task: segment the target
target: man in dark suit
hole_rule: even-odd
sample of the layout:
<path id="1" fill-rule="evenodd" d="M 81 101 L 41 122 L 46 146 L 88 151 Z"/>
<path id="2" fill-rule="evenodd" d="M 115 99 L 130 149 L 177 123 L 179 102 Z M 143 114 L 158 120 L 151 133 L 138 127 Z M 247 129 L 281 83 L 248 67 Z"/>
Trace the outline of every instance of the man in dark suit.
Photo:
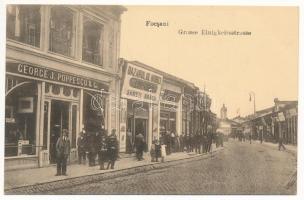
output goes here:
<path id="1" fill-rule="evenodd" d="M 145 142 L 143 134 L 140 133 L 136 135 L 135 139 L 136 153 L 136 158 L 139 160 L 137 161 L 143 160 L 143 153 L 145 146 Z"/>
<path id="2" fill-rule="evenodd" d="M 68 137 L 68 131 L 67 129 L 63 129 L 61 136 L 58 139 L 56 144 L 56 148 L 57 168 L 57 172 L 56 176 L 62 175 L 66 176 L 67 175 L 66 172 L 67 159 L 70 153 L 70 141 Z"/>
<path id="3" fill-rule="evenodd" d="M 115 161 L 117 160 L 119 148 L 118 150 L 118 141 L 116 135 L 116 129 L 113 129 L 110 136 L 108 137 L 106 142 L 107 148 L 108 160 L 109 160 L 107 168 L 108 170 L 111 165 L 111 169 L 114 169 Z"/>
<path id="4" fill-rule="evenodd" d="M 77 140 L 78 154 L 78 163 L 81 164 L 83 160 L 84 165 L 86 161 L 86 148 L 87 146 L 86 141 L 87 143 L 86 139 L 86 135 L 85 130 L 83 127 L 82 132 L 81 131 Z"/>

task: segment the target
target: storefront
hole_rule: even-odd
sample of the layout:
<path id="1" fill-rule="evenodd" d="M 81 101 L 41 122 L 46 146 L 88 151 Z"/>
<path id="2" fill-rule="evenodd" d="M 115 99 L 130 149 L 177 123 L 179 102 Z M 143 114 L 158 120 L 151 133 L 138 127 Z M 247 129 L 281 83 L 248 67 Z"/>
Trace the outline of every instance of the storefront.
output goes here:
<path id="1" fill-rule="evenodd" d="M 121 98 L 120 129 L 120 152 L 130 152 L 134 151 L 135 136 L 141 133 L 143 135 L 146 142 L 146 150 L 149 150 L 153 137 L 158 137 L 159 129 L 159 98 L 163 77 L 149 69 L 148 67 L 141 63 L 135 62 L 125 62 L 123 69 L 123 74 L 124 78 L 122 84 Z"/>
<path id="2" fill-rule="evenodd" d="M 68 130 L 71 143 L 71 148 L 70 161 L 77 159 L 76 144 L 77 136 L 83 126 L 89 131 L 96 131 L 105 126 L 106 114 L 106 94 L 108 90 L 108 86 L 103 82 L 70 73 L 49 68 L 21 62 L 7 62 L 6 67 L 6 98 L 5 129 L 5 151 L 6 167 L 10 168 L 27 167 L 35 167 L 48 165 L 56 162 L 56 142 L 62 132 L 63 128 Z M 105 92 L 102 95 L 101 91 Z"/>
<path id="3" fill-rule="evenodd" d="M 171 133 L 178 134 L 176 135 L 181 135 L 181 100 L 181 96 L 182 90 L 179 86 L 172 83 L 170 83 L 164 80 L 164 82 L 162 86 L 161 96 L 160 109 L 160 134 Z"/>

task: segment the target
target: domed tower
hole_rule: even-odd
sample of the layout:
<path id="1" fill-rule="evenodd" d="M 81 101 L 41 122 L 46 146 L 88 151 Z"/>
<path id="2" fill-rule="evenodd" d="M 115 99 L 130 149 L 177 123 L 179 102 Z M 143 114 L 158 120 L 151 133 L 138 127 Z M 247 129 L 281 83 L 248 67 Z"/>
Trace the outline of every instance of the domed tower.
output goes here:
<path id="1" fill-rule="evenodd" d="M 227 119 L 227 107 L 226 109 L 225 105 L 224 103 L 221 109 L 221 117 L 222 121 L 223 119 Z"/>

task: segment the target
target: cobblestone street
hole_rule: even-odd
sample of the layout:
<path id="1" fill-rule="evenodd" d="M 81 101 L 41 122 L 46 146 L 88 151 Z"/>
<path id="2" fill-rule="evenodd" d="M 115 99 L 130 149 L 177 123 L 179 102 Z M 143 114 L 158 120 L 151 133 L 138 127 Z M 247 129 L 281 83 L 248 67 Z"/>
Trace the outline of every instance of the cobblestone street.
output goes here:
<path id="1" fill-rule="evenodd" d="M 70 188 L 65 188 L 61 190 L 49 191 L 48 194 L 296 194 L 296 184 L 287 187 L 290 177 L 296 173 L 296 159 L 295 155 L 256 143 L 250 144 L 231 140 L 225 144 L 225 149 L 213 156 L 206 159 L 190 161 L 182 164 L 165 168 L 112 179 L 99 182 L 94 182 Z"/>

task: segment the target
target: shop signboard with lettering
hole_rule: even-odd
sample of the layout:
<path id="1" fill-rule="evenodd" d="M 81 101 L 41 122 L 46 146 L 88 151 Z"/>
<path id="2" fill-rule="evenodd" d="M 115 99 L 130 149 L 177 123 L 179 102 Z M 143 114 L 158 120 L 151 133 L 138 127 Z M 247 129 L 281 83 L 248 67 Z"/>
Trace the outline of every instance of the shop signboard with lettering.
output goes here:
<path id="1" fill-rule="evenodd" d="M 85 88 L 97 90 L 101 90 L 102 89 L 107 91 L 108 90 L 108 86 L 98 80 L 92 79 L 74 74 L 69 73 L 42 67 L 38 66 L 28 65 L 29 64 L 19 63 L 9 62 L 6 66 L 6 72 L 14 74 L 23 75 L 21 76 L 31 77 L 35 79 L 43 80 L 47 80 L 71 85 Z"/>
<path id="2" fill-rule="evenodd" d="M 130 99 L 138 101 L 140 101 L 157 104 L 159 100 L 160 92 L 163 79 L 164 78 L 160 75 L 148 70 L 130 63 L 128 63 L 127 68 L 125 73 L 125 77 L 121 95 L 122 98 Z"/>

